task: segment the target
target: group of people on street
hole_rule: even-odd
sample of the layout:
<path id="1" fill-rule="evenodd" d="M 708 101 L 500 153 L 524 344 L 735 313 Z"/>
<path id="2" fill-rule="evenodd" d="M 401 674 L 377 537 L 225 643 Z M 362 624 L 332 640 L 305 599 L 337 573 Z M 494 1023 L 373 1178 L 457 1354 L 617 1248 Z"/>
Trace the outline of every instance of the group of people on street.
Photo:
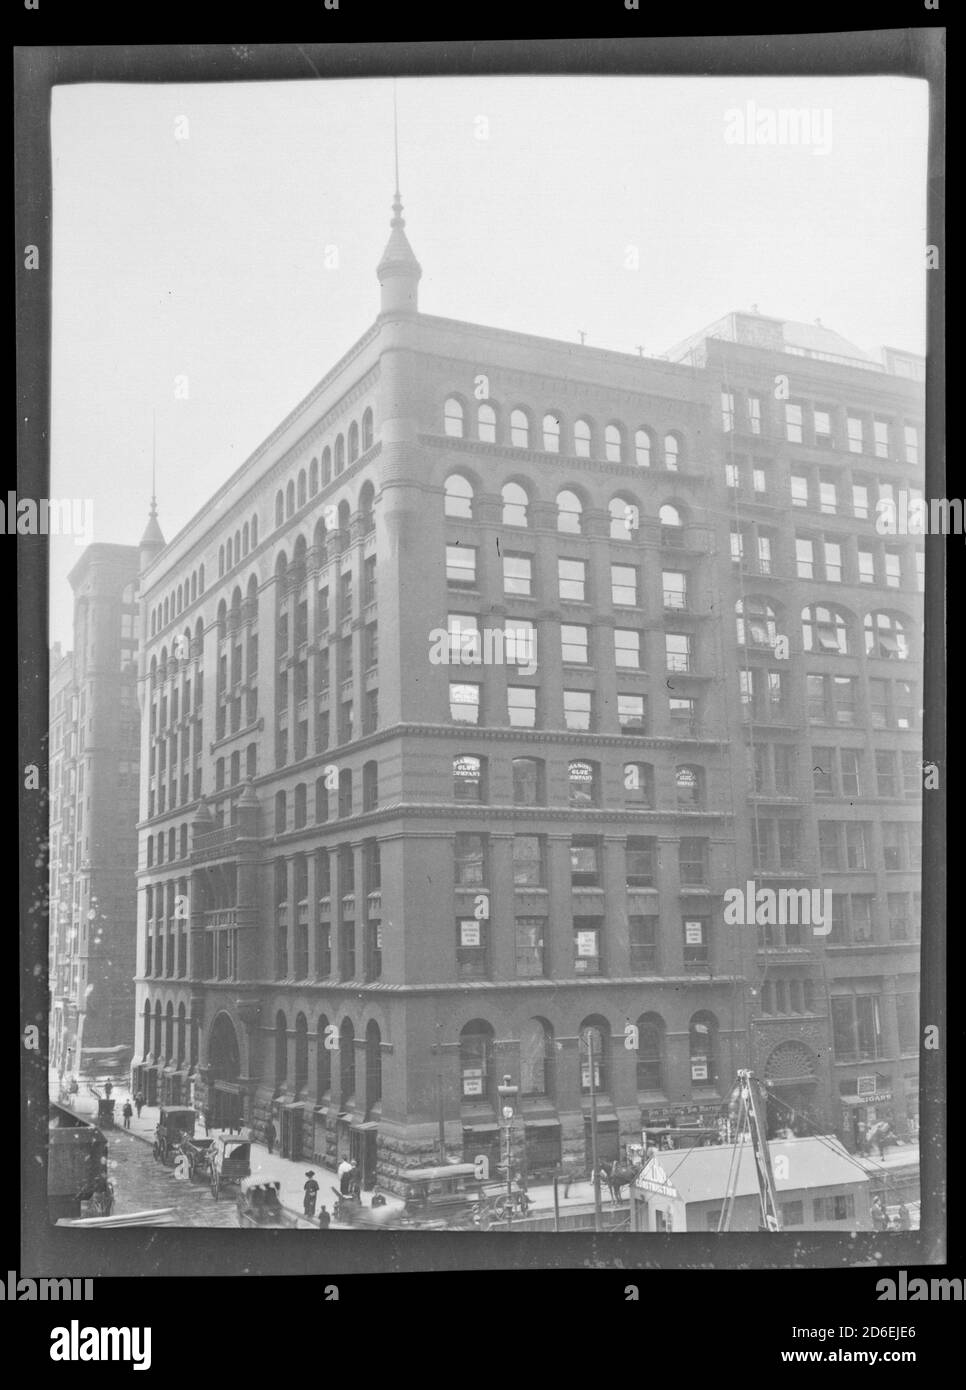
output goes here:
<path id="1" fill-rule="evenodd" d="M 337 1172 L 340 1194 L 352 1200 L 361 1201 L 361 1174 L 355 1160 L 344 1157 L 337 1166 Z"/>
<path id="2" fill-rule="evenodd" d="M 881 1195 L 877 1195 L 871 1205 L 870 1212 L 874 1230 L 883 1232 L 892 1230 L 907 1231 L 912 1229 L 912 1224 L 910 1211 L 904 1202 L 900 1202 L 895 1216 L 891 1218 L 885 1206 Z"/>

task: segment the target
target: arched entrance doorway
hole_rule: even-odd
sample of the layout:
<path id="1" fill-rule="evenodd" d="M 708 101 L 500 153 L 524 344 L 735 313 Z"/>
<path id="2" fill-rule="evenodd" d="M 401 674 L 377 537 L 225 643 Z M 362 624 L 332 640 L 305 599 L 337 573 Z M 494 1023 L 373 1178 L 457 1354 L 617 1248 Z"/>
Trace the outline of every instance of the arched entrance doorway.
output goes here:
<path id="1" fill-rule="evenodd" d="M 226 1013 L 220 1012 L 213 1021 L 208 1042 L 209 1089 L 208 1117 L 209 1123 L 213 1128 L 226 1128 L 232 1125 L 240 1125 L 243 1118 L 243 1096 L 239 1078 L 241 1073 L 239 1045 L 234 1025 Z"/>
<path id="2" fill-rule="evenodd" d="M 777 1045 L 769 1054 L 764 1071 L 767 1098 L 766 1117 L 768 1138 L 781 1137 L 787 1130 L 800 1138 L 822 1132 L 821 1117 L 817 1112 L 817 1058 L 807 1045 L 797 1040 L 788 1040 Z"/>

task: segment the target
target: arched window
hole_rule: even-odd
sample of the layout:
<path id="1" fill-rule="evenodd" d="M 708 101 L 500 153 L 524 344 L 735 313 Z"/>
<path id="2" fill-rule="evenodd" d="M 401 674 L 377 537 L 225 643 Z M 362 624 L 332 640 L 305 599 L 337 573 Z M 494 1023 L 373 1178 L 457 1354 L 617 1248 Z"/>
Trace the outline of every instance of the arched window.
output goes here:
<path id="1" fill-rule="evenodd" d="M 866 654 L 873 657 L 892 660 L 907 660 L 909 655 L 909 644 L 904 625 L 900 618 L 887 612 L 880 611 L 867 614 L 864 621 Z"/>
<path id="2" fill-rule="evenodd" d="M 736 602 L 736 623 L 738 645 L 773 648 L 777 639 L 777 614 L 775 608 L 766 600 L 756 597 L 750 597 L 744 600 L 740 599 Z"/>
<path id="3" fill-rule="evenodd" d="M 243 556 L 247 556 L 249 549 L 249 523 L 246 521 L 243 526 L 242 531 L 242 552 Z"/>
<path id="4" fill-rule="evenodd" d="M 359 430 L 357 422 L 353 421 L 350 425 L 348 433 L 348 462 L 352 463 L 359 457 Z"/>
<path id="5" fill-rule="evenodd" d="M 301 1096 L 306 1088 L 308 1077 L 308 1024 L 304 1013 L 299 1012 L 296 1017 L 295 1024 L 294 1055 L 294 1093 L 296 1097 Z"/>
<path id="6" fill-rule="evenodd" d="M 142 1054 L 145 1059 L 151 1051 L 151 1007 L 149 1001 L 145 1001 L 143 1013 Z"/>
<path id="7" fill-rule="evenodd" d="M 637 505 L 628 498 L 618 495 L 609 502 L 610 522 L 610 539 L 632 541 L 639 526 L 640 513 Z"/>
<path id="8" fill-rule="evenodd" d="M 605 430 L 605 454 L 607 461 L 621 462 L 623 457 L 623 443 L 621 429 L 615 424 L 609 424 Z"/>
<path id="9" fill-rule="evenodd" d="M 582 530 L 582 503 L 577 494 L 570 490 L 562 490 L 557 497 L 557 531 L 579 535 Z"/>
<path id="10" fill-rule="evenodd" d="M 581 1094 L 587 1095 L 591 1094 L 592 1060 L 594 1089 L 599 1093 L 609 1091 L 610 1069 L 610 1026 L 602 1016 L 594 1015 L 584 1020 L 579 1029 L 579 1044 L 581 1079 Z"/>
<path id="11" fill-rule="evenodd" d="M 303 469 L 299 471 L 297 482 L 297 504 L 299 508 L 305 505 L 307 498 L 307 484 L 306 471 Z"/>
<path id="12" fill-rule="evenodd" d="M 520 1096 L 552 1096 L 554 1092 L 554 1036 L 551 1024 L 546 1019 L 536 1017 L 524 1021 L 521 1027 L 520 1042 Z"/>
<path id="13" fill-rule="evenodd" d="M 702 769 L 692 765 L 678 765 L 675 770 L 676 798 L 678 809 L 698 809 L 703 804 Z"/>
<path id="14" fill-rule="evenodd" d="M 664 1022 L 658 1014 L 647 1013 L 640 1016 L 637 1022 L 638 1034 L 637 1067 L 637 1090 L 642 1091 L 663 1091 Z"/>
<path id="15" fill-rule="evenodd" d="M 329 816 L 329 793 L 324 776 L 317 779 L 315 785 L 315 819 L 317 824 L 325 823 Z"/>
<path id="16" fill-rule="evenodd" d="M 374 441 L 373 418 L 373 412 L 371 408 L 367 407 L 363 414 L 362 421 L 362 448 L 364 452 L 371 448 Z"/>
<path id="17" fill-rule="evenodd" d="M 330 446 L 326 446 L 323 451 L 321 465 L 321 478 L 322 486 L 326 486 L 331 482 L 332 476 L 332 458 Z"/>
<path id="18" fill-rule="evenodd" d="M 487 403 L 482 403 L 478 409 L 478 437 L 481 442 L 496 443 L 496 413 L 493 407 Z"/>
<path id="19" fill-rule="evenodd" d="M 677 507 L 670 504 L 663 504 L 659 510 L 659 518 L 661 526 L 661 544 L 668 546 L 679 547 L 683 545 L 683 527 L 681 515 Z"/>
<path id="20" fill-rule="evenodd" d="M 232 553 L 233 557 L 233 564 L 236 565 L 239 563 L 241 556 L 241 531 L 240 528 L 236 531 L 234 538 L 234 544 Z"/>
<path id="21" fill-rule="evenodd" d="M 294 792 L 294 824 L 295 828 L 302 828 L 306 823 L 306 785 L 301 783 L 296 785 Z"/>
<path id="22" fill-rule="evenodd" d="M 335 442 L 334 459 L 334 467 L 335 475 L 339 476 L 344 469 L 345 465 L 345 440 L 343 435 L 339 434 Z"/>
<path id="23" fill-rule="evenodd" d="M 219 641 L 223 641 L 226 637 L 227 633 L 227 606 L 223 598 L 219 603 L 217 614 L 217 636 Z"/>
<path id="24" fill-rule="evenodd" d="M 699 1087 L 712 1087 L 716 1086 L 718 1071 L 717 1054 L 717 1035 L 718 1025 L 715 1016 L 707 1011 L 701 1011 L 692 1016 L 689 1028 L 689 1041 L 690 1071 L 692 1086 Z"/>
<path id="25" fill-rule="evenodd" d="M 309 493 L 310 497 L 314 497 L 318 493 L 319 487 L 319 464 L 316 458 L 311 459 L 309 469 Z"/>
<path id="26" fill-rule="evenodd" d="M 366 1028 L 365 1051 L 366 1076 L 365 1081 L 365 1110 L 367 1116 L 380 1101 L 382 1096 L 382 1076 L 381 1031 L 375 1020 L 370 1020 Z"/>
<path id="27" fill-rule="evenodd" d="M 316 523 L 313 535 L 313 546 L 315 553 L 315 561 L 318 568 L 327 564 L 327 533 L 324 519 L 320 517 Z"/>
<path id="28" fill-rule="evenodd" d="M 378 788 L 378 763 L 374 760 L 369 760 L 363 766 L 363 811 L 371 811 L 377 809 L 379 797 Z"/>
<path id="29" fill-rule="evenodd" d="M 674 506 L 670 504 L 663 504 L 659 511 L 659 519 L 662 526 L 667 527 L 680 527 L 682 523 L 681 517 L 678 509 Z"/>
<path id="30" fill-rule="evenodd" d="M 560 453 L 561 422 L 559 415 L 549 413 L 544 416 L 542 428 L 543 438 L 543 451 L 555 453 Z"/>
<path id="31" fill-rule="evenodd" d="M 493 1080 L 492 1076 L 494 1031 L 489 1023 L 480 1019 L 474 1019 L 461 1030 L 459 1042 L 459 1060 L 461 1079 L 461 1096 L 464 1101 L 479 1102 L 493 1099 Z"/>
<path id="32" fill-rule="evenodd" d="M 591 426 L 586 419 L 581 418 L 574 423 L 574 453 L 580 457 L 590 457 L 591 451 Z"/>
<path id="33" fill-rule="evenodd" d="M 295 507 L 295 488 L 294 483 L 290 480 L 286 486 L 285 499 L 285 503 L 286 519 L 293 517 Z"/>
<path id="34" fill-rule="evenodd" d="M 282 491 L 280 490 L 276 493 L 275 504 L 275 522 L 276 526 L 282 526 L 284 519 L 284 499 Z"/>
<path id="35" fill-rule="evenodd" d="M 316 1066 L 316 1104 L 321 1105 L 331 1089 L 331 1066 L 332 1052 L 331 1048 L 326 1046 L 329 1021 L 326 1015 L 322 1014 L 317 1021 Z"/>
<path id="36" fill-rule="evenodd" d="M 203 594 L 205 589 L 204 564 L 202 563 L 199 567 L 199 594 Z M 257 540 L 254 533 L 254 528 L 256 523 L 253 519 L 253 545 L 257 543 Z"/>
<path id="37" fill-rule="evenodd" d="M 300 587 L 306 582 L 307 572 L 307 544 L 304 536 L 300 534 L 297 538 L 293 550 L 292 573 L 291 577 L 294 587 Z"/>
<path id="38" fill-rule="evenodd" d="M 474 495 L 473 488 L 467 479 L 460 475 L 456 474 L 448 476 L 444 485 L 445 496 L 444 505 L 444 512 L 446 516 L 464 519 L 472 519 L 472 500 Z"/>
<path id="39" fill-rule="evenodd" d="M 154 1019 L 154 1051 L 156 1056 L 159 1060 L 163 1060 L 163 1039 L 162 1035 L 163 1027 L 163 1014 L 161 1001 L 157 1000 L 155 1004 Z"/>
<path id="40" fill-rule="evenodd" d="M 665 436 L 664 443 L 664 455 L 665 467 L 670 471 L 678 471 L 681 452 L 679 437 L 675 434 L 670 433 Z"/>
<path id="41" fill-rule="evenodd" d="M 339 773 L 338 805 L 340 817 L 344 818 L 353 815 L 353 775 L 351 769 L 343 768 Z"/>
<path id="42" fill-rule="evenodd" d="M 529 448 L 529 419 L 525 411 L 518 408 L 511 411 L 510 422 L 510 442 L 513 447 Z"/>
<path id="43" fill-rule="evenodd" d="M 219 577 L 223 576 L 225 572 L 225 547 L 223 543 L 219 548 Z"/>
<path id="44" fill-rule="evenodd" d="M 355 1056 L 355 1037 L 353 1023 L 346 1017 L 340 1026 L 339 1035 L 340 1081 L 341 1104 L 344 1109 L 354 1096 L 356 1087 Z"/>
<path id="45" fill-rule="evenodd" d="M 365 535 L 371 533 L 375 526 L 373 513 L 374 497 L 374 489 L 372 483 L 367 480 L 360 491 L 359 506 L 361 533 Z"/>
<path id="46" fill-rule="evenodd" d="M 482 776 L 482 759 L 474 755 L 460 754 L 453 757 L 453 790 L 454 800 L 460 801 L 477 802 L 483 801 Z"/>
<path id="47" fill-rule="evenodd" d="M 274 1033 L 275 1071 L 275 1088 L 276 1092 L 284 1089 L 288 1071 L 288 1054 L 287 1021 L 284 1012 L 278 1011 L 276 1016 Z"/>
<path id="48" fill-rule="evenodd" d="M 598 777 L 596 764 L 585 760 L 571 760 L 568 765 L 568 798 L 570 806 L 595 806 L 598 800 Z"/>
<path id="49" fill-rule="evenodd" d="M 516 483 L 506 483 L 502 489 L 503 508 L 502 513 L 502 521 L 504 525 L 523 527 L 528 527 L 528 510 L 529 498 L 527 493 L 523 487 Z"/>
<path id="50" fill-rule="evenodd" d="M 649 431 L 644 428 L 639 428 L 635 434 L 635 461 L 639 467 L 651 467 L 652 441 Z"/>
<path id="51" fill-rule="evenodd" d="M 849 655 L 849 628 L 847 618 L 837 610 L 823 605 L 813 605 L 802 610 L 803 649 L 807 652 L 835 653 Z"/>
<path id="52" fill-rule="evenodd" d="M 461 402 L 453 396 L 444 401 L 444 433 L 449 436 L 462 438 L 464 433 L 464 411 Z"/>
<path id="53" fill-rule="evenodd" d="M 654 807 L 654 786 L 652 765 L 644 763 L 634 762 L 623 765 L 623 782 L 625 799 L 628 803 L 650 808 Z"/>
<path id="54" fill-rule="evenodd" d="M 277 835 L 285 833 L 287 820 L 286 793 L 283 789 L 276 793 L 275 800 L 275 834 Z"/>

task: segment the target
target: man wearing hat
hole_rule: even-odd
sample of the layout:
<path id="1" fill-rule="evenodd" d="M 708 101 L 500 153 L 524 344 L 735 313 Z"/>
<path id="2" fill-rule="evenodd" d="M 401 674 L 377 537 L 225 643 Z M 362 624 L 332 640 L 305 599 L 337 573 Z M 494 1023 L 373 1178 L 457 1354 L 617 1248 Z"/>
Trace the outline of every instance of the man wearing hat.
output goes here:
<path id="1" fill-rule="evenodd" d="M 314 1218 L 316 1207 L 317 1197 L 319 1190 L 319 1185 L 315 1178 L 314 1170 L 307 1170 L 306 1175 L 307 1180 L 303 1187 L 304 1199 L 303 1208 L 305 1216 Z"/>

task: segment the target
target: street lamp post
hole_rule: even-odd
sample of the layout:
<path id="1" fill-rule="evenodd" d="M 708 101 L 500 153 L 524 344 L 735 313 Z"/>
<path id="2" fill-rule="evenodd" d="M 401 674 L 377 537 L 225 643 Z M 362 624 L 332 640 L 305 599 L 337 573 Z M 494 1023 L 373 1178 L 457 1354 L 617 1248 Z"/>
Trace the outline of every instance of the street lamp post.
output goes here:
<path id="1" fill-rule="evenodd" d="M 507 1205 L 507 1218 L 508 1228 L 512 1223 L 512 1151 L 511 1146 L 512 1126 L 515 1110 L 515 1102 L 520 1088 L 512 1083 L 510 1075 L 506 1074 L 497 1089 L 501 1104 L 501 1111 L 504 1127 Z"/>

